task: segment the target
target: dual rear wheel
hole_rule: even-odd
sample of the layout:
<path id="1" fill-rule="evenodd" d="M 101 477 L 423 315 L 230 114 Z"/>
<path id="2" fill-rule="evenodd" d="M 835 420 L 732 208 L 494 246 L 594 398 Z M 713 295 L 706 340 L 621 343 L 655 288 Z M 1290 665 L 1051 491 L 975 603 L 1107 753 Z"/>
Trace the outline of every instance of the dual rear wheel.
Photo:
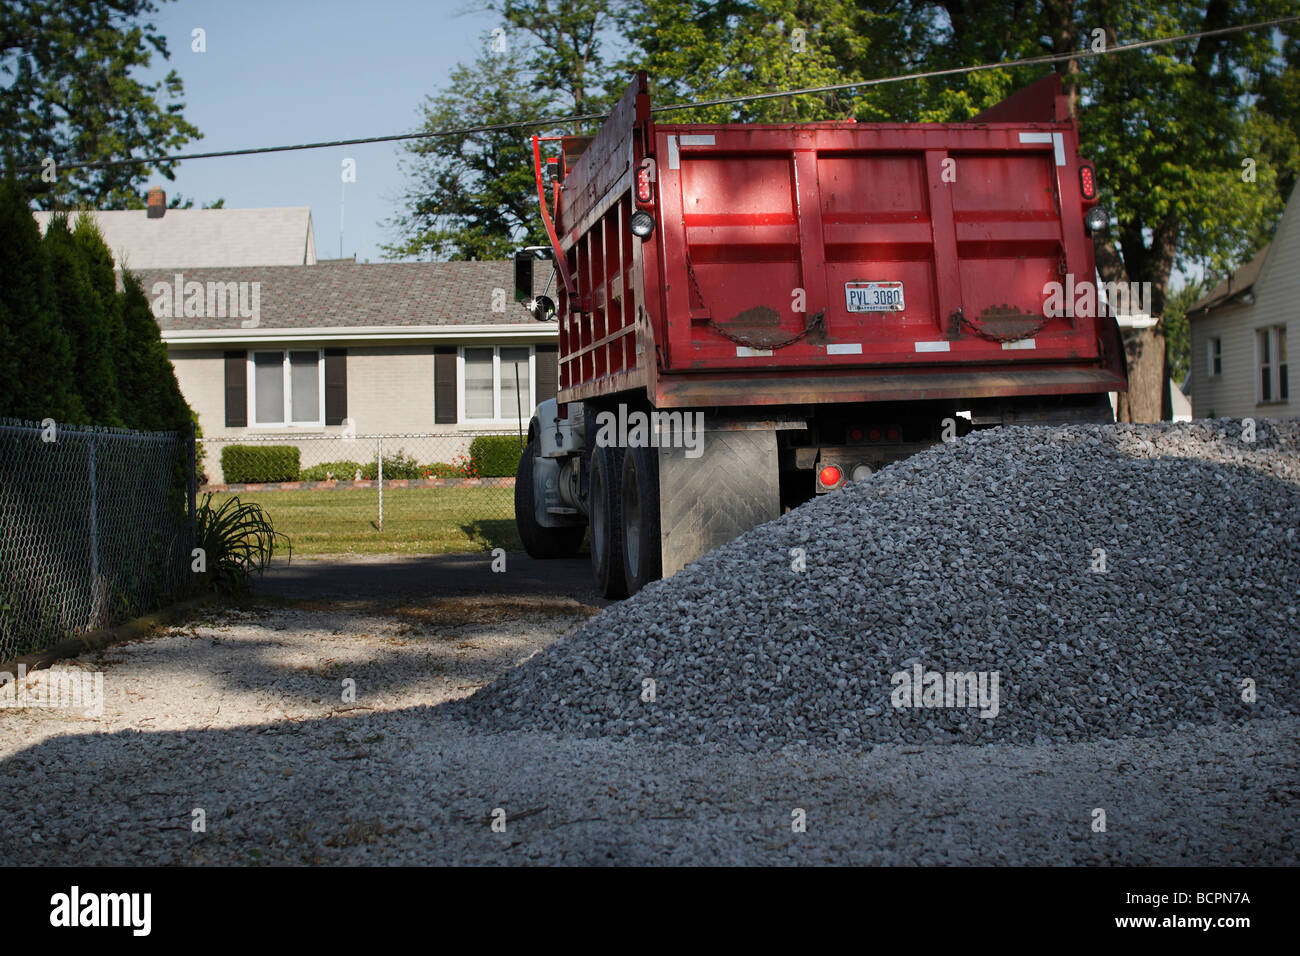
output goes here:
<path id="1" fill-rule="evenodd" d="M 598 445 L 592 452 L 589 485 L 589 515 L 593 573 L 598 590 L 607 598 L 620 598 L 634 593 L 661 575 L 658 466 L 657 451 L 652 448 L 635 447 L 626 449 Z"/>

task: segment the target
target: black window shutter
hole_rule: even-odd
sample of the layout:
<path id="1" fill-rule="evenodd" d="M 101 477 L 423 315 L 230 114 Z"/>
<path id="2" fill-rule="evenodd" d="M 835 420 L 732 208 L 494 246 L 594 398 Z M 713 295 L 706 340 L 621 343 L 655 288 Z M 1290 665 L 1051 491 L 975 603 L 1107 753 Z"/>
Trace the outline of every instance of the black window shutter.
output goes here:
<path id="1" fill-rule="evenodd" d="M 226 351 L 224 355 L 225 363 L 225 427 L 247 427 L 247 356 L 245 351 Z"/>
<path id="2" fill-rule="evenodd" d="M 551 344 L 540 344 L 535 347 L 536 391 L 537 404 L 556 397 L 558 388 L 558 346 Z"/>
<path id="3" fill-rule="evenodd" d="M 325 349 L 324 354 L 325 396 L 325 425 L 342 425 L 347 415 L 347 369 L 345 349 Z"/>
<path id="4" fill-rule="evenodd" d="M 457 348 L 453 346 L 435 346 L 434 353 L 435 423 L 442 424 L 455 424 L 457 420 Z"/>

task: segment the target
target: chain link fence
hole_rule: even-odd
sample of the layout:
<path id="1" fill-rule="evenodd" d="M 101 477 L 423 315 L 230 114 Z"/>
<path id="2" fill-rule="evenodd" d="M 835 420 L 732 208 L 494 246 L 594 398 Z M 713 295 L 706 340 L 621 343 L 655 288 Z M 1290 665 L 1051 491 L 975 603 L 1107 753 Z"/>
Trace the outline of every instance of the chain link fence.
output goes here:
<path id="1" fill-rule="evenodd" d="M 353 435 L 346 433 L 324 436 L 279 435 L 200 439 L 201 492 L 255 502 L 266 512 L 276 530 L 288 535 L 295 555 L 351 553 L 435 553 L 521 547 L 514 524 L 514 479 L 520 455 L 519 433 L 450 433 Z"/>
<path id="2" fill-rule="evenodd" d="M 0 420 L 0 661 L 45 648 L 74 633 L 109 626 L 182 597 L 191 584 L 190 561 L 193 509 L 192 438 L 171 433 L 154 433 Z"/>

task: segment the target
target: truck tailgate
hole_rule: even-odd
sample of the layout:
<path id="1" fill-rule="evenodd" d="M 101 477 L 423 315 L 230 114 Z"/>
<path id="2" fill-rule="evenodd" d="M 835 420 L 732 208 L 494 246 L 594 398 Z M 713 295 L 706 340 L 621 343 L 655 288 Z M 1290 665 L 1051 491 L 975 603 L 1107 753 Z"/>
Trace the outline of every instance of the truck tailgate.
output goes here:
<path id="1" fill-rule="evenodd" d="M 787 370 L 863 366 L 946 366 L 1096 360 L 1099 350 L 1096 314 L 1046 318 L 1044 305 L 1053 286 L 1093 281 L 1091 242 L 1082 225 L 1077 148 L 1072 123 L 818 124 L 794 126 L 654 126 L 663 242 L 653 260 L 663 292 L 657 339 L 665 345 L 663 372 L 741 369 Z"/>

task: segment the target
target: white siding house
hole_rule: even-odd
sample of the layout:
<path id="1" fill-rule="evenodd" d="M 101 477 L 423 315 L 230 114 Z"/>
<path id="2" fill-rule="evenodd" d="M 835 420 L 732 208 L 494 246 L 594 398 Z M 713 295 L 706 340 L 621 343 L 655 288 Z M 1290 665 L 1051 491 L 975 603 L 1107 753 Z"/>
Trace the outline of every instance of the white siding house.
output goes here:
<path id="1" fill-rule="evenodd" d="M 1288 353 L 1300 337 L 1300 198 L 1299 188 L 1292 195 L 1271 243 L 1188 310 L 1191 356 L 1189 390 L 1195 417 L 1249 417 L 1290 418 L 1300 415 L 1300 400 L 1296 398 L 1294 376 L 1290 375 Z"/>

